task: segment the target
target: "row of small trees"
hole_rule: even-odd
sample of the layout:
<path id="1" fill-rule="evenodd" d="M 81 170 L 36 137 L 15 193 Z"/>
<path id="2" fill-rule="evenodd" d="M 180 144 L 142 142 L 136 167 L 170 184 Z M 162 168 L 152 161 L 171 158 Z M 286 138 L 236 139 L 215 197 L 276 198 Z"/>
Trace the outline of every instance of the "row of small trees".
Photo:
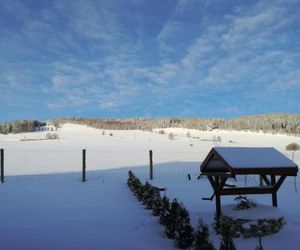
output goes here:
<path id="1" fill-rule="evenodd" d="M 159 189 L 150 185 L 147 181 L 144 185 L 130 170 L 127 184 L 132 192 L 136 195 L 137 199 L 143 203 L 147 209 L 151 209 L 154 216 L 158 216 L 160 224 L 165 225 L 165 234 L 168 238 L 174 239 L 178 248 L 191 248 L 198 250 L 215 250 L 215 248 L 209 239 L 209 230 L 207 225 L 200 220 L 196 229 L 191 226 L 189 214 L 185 207 L 175 199 L 171 203 L 166 195 L 161 198 Z M 225 234 L 221 234 L 222 241 L 220 247 L 221 250 L 234 250 L 235 248 L 232 239 L 226 231 Z"/>
<path id="2" fill-rule="evenodd" d="M 129 170 L 127 184 L 138 200 L 142 202 L 147 209 L 151 209 L 154 216 L 158 216 L 160 224 L 164 225 L 165 229 L 164 231 L 166 236 L 171 239 L 175 239 L 177 247 L 184 249 L 185 248 L 192 248 L 196 250 L 217 250 L 209 239 L 209 227 L 201 220 L 199 220 L 196 230 L 191 226 L 189 214 L 185 207 L 175 199 L 171 203 L 165 194 L 162 198 L 160 195 L 160 189 L 151 185 L 147 181 L 145 185 Z M 219 250 L 237 250 L 233 240 L 232 235 L 231 225 L 226 223 L 220 223 L 216 230 L 220 235 L 221 241 Z M 255 250 L 263 250 L 261 239 L 259 236 L 259 243 Z"/>

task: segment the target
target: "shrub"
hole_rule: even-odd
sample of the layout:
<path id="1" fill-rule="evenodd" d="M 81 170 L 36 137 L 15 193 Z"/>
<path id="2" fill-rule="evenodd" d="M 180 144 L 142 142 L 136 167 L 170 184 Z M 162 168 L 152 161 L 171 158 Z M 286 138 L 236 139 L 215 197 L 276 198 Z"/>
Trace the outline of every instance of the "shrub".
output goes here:
<path id="1" fill-rule="evenodd" d="M 165 233 L 168 238 L 170 238 L 175 239 L 176 243 L 179 248 L 185 248 L 190 247 L 193 243 L 194 240 L 193 229 L 190 223 L 189 213 L 188 212 L 186 208 L 175 199 L 174 199 L 171 205 L 171 208 L 169 213 L 167 216 Z"/>
<path id="2" fill-rule="evenodd" d="M 131 190 L 136 196 L 138 200 L 141 200 L 143 196 L 144 188 L 144 186 L 136 176 L 130 171 L 128 172 L 129 178 L 128 176 L 127 184 Z"/>
<path id="3" fill-rule="evenodd" d="M 165 132 L 164 130 L 160 130 L 159 129 L 158 134 L 162 135 L 166 133 Z"/>
<path id="4" fill-rule="evenodd" d="M 168 219 L 170 211 L 170 204 L 169 200 L 167 196 L 164 196 L 162 199 L 162 209 L 160 215 L 160 224 L 165 225 L 167 225 L 168 221 Z"/>
<path id="5" fill-rule="evenodd" d="M 190 132 L 187 132 L 186 135 L 187 138 L 191 138 L 191 136 Z"/>
<path id="6" fill-rule="evenodd" d="M 178 228 L 180 213 L 180 206 L 177 200 L 175 198 L 171 204 L 171 207 L 170 212 L 167 218 L 167 222 L 166 226 L 165 233 L 168 238 L 170 238 L 174 239 L 176 235 Z"/>
<path id="7" fill-rule="evenodd" d="M 147 181 L 146 184 L 144 186 L 142 197 L 142 201 L 144 205 L 145 205 L 147 209 L 153 209 L 154 205 L 155 191 L 155 190 Z"/>
<path id="8" fill-rule="evenodd" d="M 292 160 L 294 160 L 294 155 L 297 150 L 300 150 L 300 145 L 296 143 L 292 143 L 286 146 L 286 150 L 290 151 L 294 151 L 292 153 Z M 296 184 L 296 179 L 295 182 Z"/>
<path id="9" fill-rule="evenodd" d="M 221 237 L 221 241 L 220 250 L 236 250 L 236 247 L 233 241 L 231 231 L 231 226 L 227 224 L 222 224 L 220 229 Z"/>
<path id="10" fill-rule="evenodd" d="M 113 136 L 113 133 L 109 133 L 109 136 Z"/>
<path id="11" fill-rule="evenodd" d="M 175 137 L 173 133 L 169 133 L 168 137 L 170 141 L 171 140 L 174 140 L 174 136 Z"/>
<path id="12" fill-rule="evenodd" d="M 240 210 L 249 209 L 253 207 L 256 207 L 256 203 L 253 201 L 249 199 L 244 195 L 240 195 L 233 200 L 238 202 L 238 203 L 234 209 L 236 210 Z"/>
<path id="13" fill-rule="evenodd" d="M 46 135 L 46 139 L 50 139 L 48 140 L 55 139 L 59 139 L 59 138 L 58 134 L 54 133 L 47 133 Z"/>
<path id="14" fill-rule="evenodd" d="M 163 209 L 162 199 L 160 195 L 160 193 L 157 189 L 154 194 L 153 210 L 152 213 L 154 216 L 160 216 L 163 212 L 164 207 Z"/>
<path id="15" fill-rule="evenodd" d="M 186 208 L 181 204 L 180 207 L 180 212 L 177 224 L 176 234 L 175 239 L 176 237 L 176 243 L 179 248 L 185 248 L 189 247 L 193 244 L 194 238 L 193 229 L 190 223 L 190 219 L 189 214 Z"/>
<path id="16" fill-rule="evenodd" d="M 204 221 L 200 220 L 199 220 L 197 228 L 194 234 L 194 249 L 197 250 L 215 250 L 215 248 L 209 239 L 209 230 L 207 225 L 202 222 Z"/>
<path id="17" fill-rule="evenodd" d="M 300 150 L 300 145 L 296 143 L 290 143 L 290 144 L 286 146 L 286 150 L 291 151 L 295 151 Z"/>

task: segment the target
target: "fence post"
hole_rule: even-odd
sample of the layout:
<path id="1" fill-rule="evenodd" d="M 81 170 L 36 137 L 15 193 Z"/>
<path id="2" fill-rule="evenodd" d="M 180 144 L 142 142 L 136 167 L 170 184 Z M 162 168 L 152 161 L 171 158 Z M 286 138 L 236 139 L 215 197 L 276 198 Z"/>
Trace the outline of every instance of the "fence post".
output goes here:
<path id="1" fill-rule="evenodd" d="M 1 156 L 1 161 L 0 165 L 1 171 L 1 183 L 4 183 L 4 149 L 2 149 L 0 150 L 1 154 L 0 152 Z"/>
<path id="2" fill-rule="evenodd" d="M 82 182 L 85 182 L 86 180 L 86 149 L 83 149 L 82 152 Z"/>
<path id="3" fill-rule="evenodd" d="M 153 154 L 152 150 L 149 150 L 150 165 L 150 180 L 153 180 Z"/>

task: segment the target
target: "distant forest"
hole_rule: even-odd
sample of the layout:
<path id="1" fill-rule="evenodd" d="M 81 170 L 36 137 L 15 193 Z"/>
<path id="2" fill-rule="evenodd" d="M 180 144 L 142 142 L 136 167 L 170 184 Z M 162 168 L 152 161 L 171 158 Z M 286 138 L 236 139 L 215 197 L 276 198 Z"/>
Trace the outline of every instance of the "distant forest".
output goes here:
<path id="1" fill-rule="evenodd" d="M 145 118 L 123 119 L 101 119 L 79 118 L 63 118 L 50 121 L 47 123 L 55 124 L 72 123 L 90 126 L 97 129 L 120 130 L 144 130 L 151 131 L 152 129 L 159 128 L 178 127 L 192 129 L 196 129 L 204 131 L 218 129 L 227 130 L 248 131 L 270 133 L 277 133 L 293 135 L 300 135 L 300 115 L 296 114 L 266 114 L 262 115 L 246 116 L 229 119 L 207 118 L 178 118 L 174 117 L 170 118 L 159 118 L 155 119 Z M 0 134 L 27 132 L 31 132 L 37 130 L 38 127 L 45 125 L 45 123 L 35 120 L 24 120 L 20 121 L 16 121 L 2 124 L 0 124 Z"/>
<path id="2" fill-rule="evenodd" d="M 0 125 L 0 134 L 17 133 L 28 132 L 32 132 L 36 130 L 38 128 L 42 126 L 45 126 L 46 124 L 45 122 L 41 122 L 36 120 L 19 120 L 17 121 L 9 122 L 1 124 Z"/>
<path id="3" fill-rule="evenodd" d="M 300 135 L 300 115 L 296 114 L 263 114 L 265 115 L 244 116 L 231 119 L 205 118 L 175 118 L 177 117 L 161 119 L 163 118 L 155 119 L 142 118 L 130 119 L 99 119 L 77 118 L 67 118 L 58 120 L 61 123 L 73 123 L 85 125 L 99 129 L 122 130 L 146 130 L 150 131 L 155 128 L 161 128 L 178 127 L 192 129 L 196 129 L 204 131 L 218 129 L 227 130 L 248 131 L 270 133 L 277 133 L 293 135 Z"/>

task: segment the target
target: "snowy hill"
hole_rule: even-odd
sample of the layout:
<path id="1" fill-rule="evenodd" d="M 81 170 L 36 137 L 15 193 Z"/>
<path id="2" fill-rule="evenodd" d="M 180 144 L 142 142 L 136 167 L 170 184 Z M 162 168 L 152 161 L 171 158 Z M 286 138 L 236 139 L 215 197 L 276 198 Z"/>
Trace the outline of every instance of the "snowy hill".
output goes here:
<path id="1" fill-rule="evenodd" d="M 224 131 L 202 131 L 178 128 L 164 128 L 164 134 L 160 134 L 158 128 L 153 132 L 146 132 L 135 130 L 97 130 L 83 125 L 65 124 L 56 132 L 60 138 L 55 140 L 20 141 L 25 138 L 45 138 L 47 132 L 0 135 L 0 147 L 5 149 L 5 183 L 0 185 L 1 206 L 0 237 L 1 249 L 174 249 L 174 242 L 163 238 L 163 229 L 154 217 L 138 203 L 125 185 L 128 170 L 132 169 L 142 180 L 147 180 L 149 173 L 149 149 L 153 150 L 154 172 L 154 183 L 165 187 L 168 196 L 183 202 L 190 212 L 193 225 L 201 217 L 208 223 L 212 222 L 214 211 L 214 203 L 204 201 L 200 198 L 210 195 L 212 191 L 208 182 L 204 179 L 196 180 L 200 164 L 213 146 L 237 146 L 274 147 L 290 158 L 292 154 L 284 149 L 286 145 L 293 142 L 300 144 L 299 137 L 248 132 Z M 294 179 L 290 177 L 283 186 L 278 195 L 279 206 L 286 217 L 287 225 L 277 234 L 263 238 L 263 243 L 266 249 L 300 249 L 300 218 L 298 214 L 300 207 L 300 194 L 295 192 Z M 82 149 L 87 149 L 87 183 L 80 182 L 82 159 Z M 255 249 L 256 239 L 236 239 L 238 249 Z M 272 198 L 266 195 L 252 197 L 257 201 L 269 205 Z M 211 229 L 211 237 L 216 247 L 220 246 L 218 237 Z M 294 162 L 300 166 L 300 152 L 296 152 Z M 257 178 L 251 177 L 247 180 L 249 185 L 257 183 Z M 233 197 L 225 197 L 222 204 L 232 203 Z M 192 181 L 187 181 L 187 173 L 192 175 Z M 175 135 L 170 139 L 169 133 Z"/>

